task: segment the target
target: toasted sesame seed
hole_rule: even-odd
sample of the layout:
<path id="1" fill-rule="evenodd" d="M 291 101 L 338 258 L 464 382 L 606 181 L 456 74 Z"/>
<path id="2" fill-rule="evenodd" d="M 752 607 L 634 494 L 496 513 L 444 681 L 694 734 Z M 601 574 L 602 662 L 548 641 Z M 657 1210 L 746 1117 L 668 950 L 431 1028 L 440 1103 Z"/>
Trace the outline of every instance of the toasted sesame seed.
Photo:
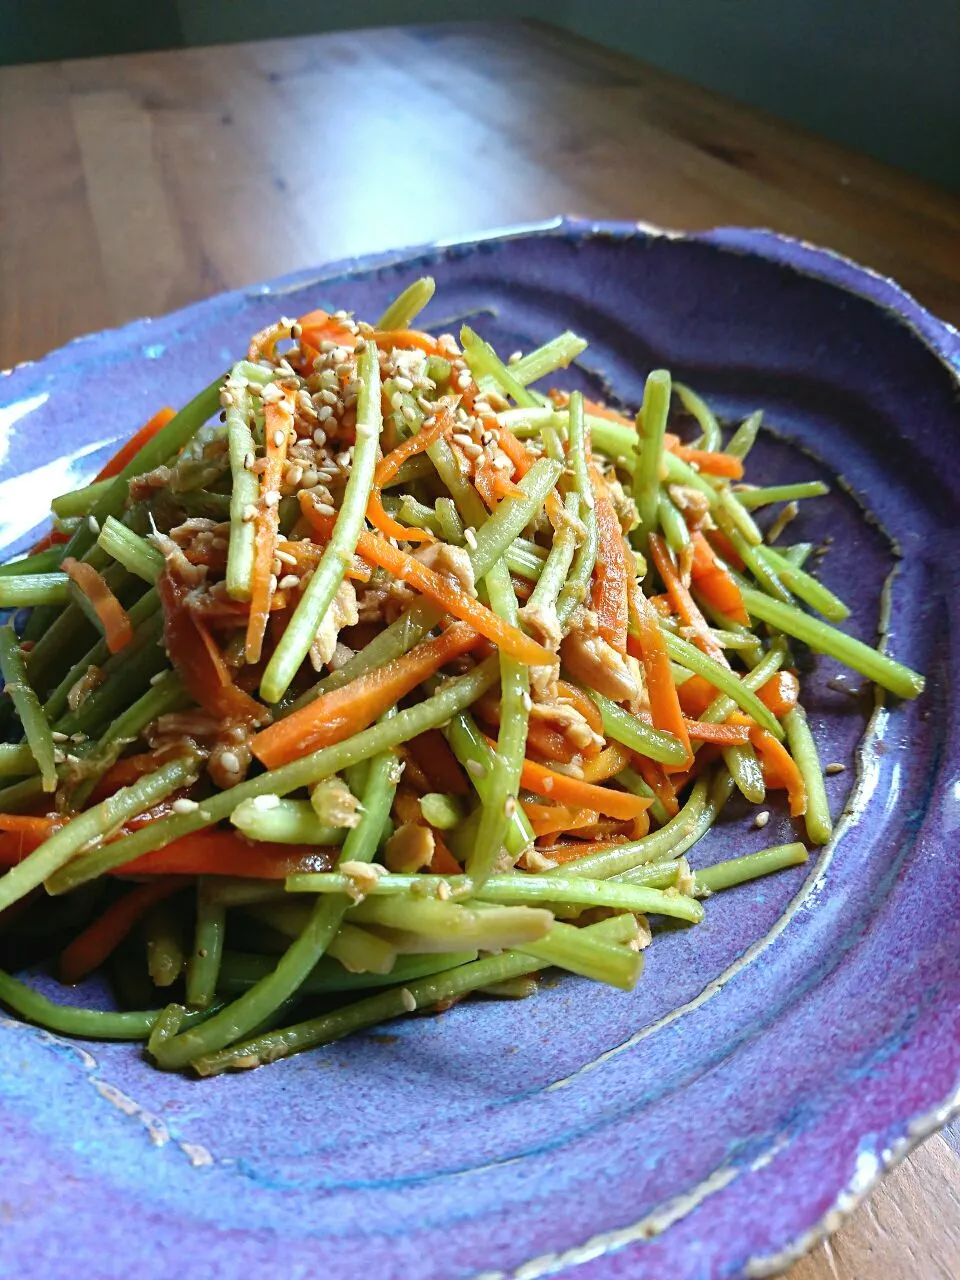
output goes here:
<path id="1" fill-rule="evenodd" d="M 303 467 L 298 464 L 289 467 L 285 474 L 285 482 L 292 487 L 299 485 L 303 475 Z"/>
<path id="2" fill-rule="evenodd" d="M 328 405 L 332 407 L 339 403 L 339 397 L 334 391 L 324 388 L 319 394 L 321 400 Z"/>
<path id="3" fill-rule="evenodd" d="M 406 421 L 410 423 L 417 421 L 418 415 L 415 409 L 410 404 L 404 404 L 401 410 L 401 414 Z"/>
<path id="4" fill-rule="evenodd" d="M 277 429 L 272 436 L 274 447 L 278 449 L 282 447 L 286 440 L 286 435 L 284 431 Z"/>
<path id="5" fill-rule="evenodd" d="M 845 771 L 846 767 L 843 763 L 837 762 L 827 764 L 824 771 L 828 775 L 835 775 Z"/>
<path id="6" fill-rule="evenodd" d="M 88 735 L 80 731 L 70 734 L 70 741 L 74 743 L 82 743 L 88 740 Z"/>
<path id="7" fill-rule="evenodd" d="M 301 479 L 301 486 L 308 489 L 316 486 L 319 481 L 319 476 L 316 470 L 312 467 L 304 470 Z"/>
<path id="8" fill-rule="evenodd" d="M 336 350 L 336 343 L 329 340 L 325 340 L 320 343 L 320 352 L 324 354 L 328 354 Z"/>
<path id="9" fill-rule="evenodd" d="M 320 422 L 327 422 L 333 415 L 333 410 L 330 405 L 325 404 L 317 411 L 317 417 Z M 315 431 L 313 437 L 316 443 L 321 444 L 325 443 L 326 439 L 325 432 L 323 440 L 317 440 L 318 431 Z"/>
<path id="10" fill-rule="evenodd" d="M 763 810 L 755 815 L 753 826 L 758 829 L 765 827 L 768 823 L 770 819 L 770 815 L 769 811 Z"/>
<path id="11" fill-rule="evenodd" d="M 394 379 L 397 386 L 403 391 L 412 392 L 414 385 L 412 381 L 405 376 L 399 376 Z"/>
<path id="12" fill-rule="evenodd" d="M 492 406 L 486 401 L 477 401 L 474 406 L 474 410 L 475 414 L 483 416 L 491 416 L 493 412 Z"/>
<path id="13" fill-rule="evenodd" d="M 404 397 L 400 391 L 396 391 L 392 395 L 390 400 L 391 406 L 394 410 L 401 411 L 404 403 Z"/>
<path id="14" fill-rule="evenodd" d="M 185 797 L 180 797 L 173 801 L 172 808 L 175 813 L 182 814 L 195 812 L 199 808 L 199 804 L 195 801 Z"/>
<path id="15" fill-rule="evenodd" d="M 54 743 L 63 743 L 69 741 L 69 735 L 62 732 L 54 730 L 51 735 Z"/>

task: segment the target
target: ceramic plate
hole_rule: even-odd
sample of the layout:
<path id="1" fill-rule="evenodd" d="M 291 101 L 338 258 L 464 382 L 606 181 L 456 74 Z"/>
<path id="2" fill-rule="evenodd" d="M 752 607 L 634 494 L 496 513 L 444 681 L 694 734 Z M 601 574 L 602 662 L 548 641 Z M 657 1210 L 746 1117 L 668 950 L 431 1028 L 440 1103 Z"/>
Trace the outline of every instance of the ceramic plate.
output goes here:
<path id="1" fill-rule="evenodd" d="M 833 1224 L 895 1159 L 950 1116 L 960 1076 L 960 899 L 957 665 L 958 536 L 958 368 L 960 337 L 893 285 L 832 254 L 755 230 L 675 237 L 624 224 L 556 223 L 479 240 L 354 261 L 211 299 L 173 315 L 83 339 L 0 379 L 0 544 L 22 548 L 47 498 L 91 476 L 113 446 L 164 402 L 181 403 L 242 352 L 251 333 L 279 315 L 344 306 L 372 318 L 399 289 L 427 270 L 439 283 L 427 321 L 444 329 L 466 318 L 503 350 L 528 349 L 569 325 L 591 342 L 567 381 L 635 406 L 648 368 L 664 364 L 734 419 L 761 405 L 769 426 L 751 459 L 751 476 L 767 483 L 820 476 L 832 485 L 790 528 L 796 539 L 833 540 L 822 578 L 854 607 L 850 629 L 928 674 L 928 692 L 914 704 L 885 704 L 829 660 L 808 661 L 806 699 L 825 760 L 847 766 L 828 780 L 838 837 L 808 865 L 713 898 L 698 929 L 665 931 L 648 953 L 645 977 L 632 996 L 565 977 L 528 1002 L 463 1004 L 440 1016 L 411 1019 L 249 1074 L 200 1081 L 156 1072 L 133 1047 L 70 1043 L 10 1020 L 0 1020 L 0 1273 L 22 1277 L 237 1276 L 427 1278 L 704 1277 L 771 1275 Z M 734 804 L 695 855 L 701 864 L 794 837 L 781 808 L 761 834 Z"/>

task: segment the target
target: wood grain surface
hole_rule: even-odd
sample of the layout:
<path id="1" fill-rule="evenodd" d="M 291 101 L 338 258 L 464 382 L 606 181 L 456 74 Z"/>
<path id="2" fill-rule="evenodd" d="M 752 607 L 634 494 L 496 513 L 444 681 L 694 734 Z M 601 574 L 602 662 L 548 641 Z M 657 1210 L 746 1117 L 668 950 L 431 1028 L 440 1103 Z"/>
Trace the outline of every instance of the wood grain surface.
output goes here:
<path id="1" fill-rule="evenodd" d="M 0 368 L 35 357 L 81 333 L 166 311 L 215 292 L 336 258 L 567 213 L 639 220 L 690 229 L 722 224 L 762 225 L 830 246 L 897 280 L 943 318 L 960 323 L 960 200 L 882 165 L 553 28 L 519 25 L 450 24 L 0 69 Z M 831 1239 L 794 1266 L 789 1280 L 953 1280 L 960 1275 L 960 1144 L 948 1130 L 913 1153 Z"/>

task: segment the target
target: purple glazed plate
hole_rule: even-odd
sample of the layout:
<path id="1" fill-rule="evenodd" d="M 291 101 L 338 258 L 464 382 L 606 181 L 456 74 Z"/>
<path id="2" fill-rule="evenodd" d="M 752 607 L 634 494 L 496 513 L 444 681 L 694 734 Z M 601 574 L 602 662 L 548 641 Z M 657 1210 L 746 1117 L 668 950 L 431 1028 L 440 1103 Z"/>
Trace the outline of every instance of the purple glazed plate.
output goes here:
<path id="1" fill-rule="evenodd" d="M 769 426 L 751 458 L 751 479 L 827 478 L 832 496 L 809 503 L 790 531 L 794 539 L 834 537 L 822 578 L 853 606 L 852 632 L 871 641 L 884 628 L 891 653 L 928 674 L 928 692 L 914 704 L 882 703 L 828 660 L 808 661 L 805 698 L 825 759 L 847 767 L 828 781 L 838 836 L 807 865 L 714 898 L 696 931 L 663 931 L 647 954 L 646 975 L 632 996 L 563 978 L 529 1002 L 462 1004 L 442 1016 L 409 1020 L 250 1074 L 199 1081 L 155 1072 L 133 1047 L 73 1043 L 0 1017 L 0 1274 L 21 1277 L 179 1275 L 190 1280 L 247 1275 L 503 1280 L 759 1276 L 774 1274 L 837 1222 L 891 1164 L 953 1114 L 960 1080 L 960 863 L 960 747 L 957 740 L 958 384 L 960 338 L 894 285 L 835 255 L 761 231 L 728 229 L 687 237 L 626 225 L 560 221 L 479 240 L 354 261 L 211 299 L 170 316 L 82 339 L 0 379 L 0 546 L 21 549 L 47 499 L 91 476 L 115 444 L 165 402 L 182 403 L 244 348 L 251 333 L 280 314 L 341 305 L 370 317 L 415 276 L 429 270 L 440 287 L 425 322 L 443 328 L 465 317 L 503 349 L 529 348 L 569 325 L 591 341 L 566 381 L 636 404 L 647 369 L 663 363 L 733 418 L 762 405 Z M 794 837 L 782 808 L 761 834 L 735 806 L 695 854 L 699 864 Z"/>

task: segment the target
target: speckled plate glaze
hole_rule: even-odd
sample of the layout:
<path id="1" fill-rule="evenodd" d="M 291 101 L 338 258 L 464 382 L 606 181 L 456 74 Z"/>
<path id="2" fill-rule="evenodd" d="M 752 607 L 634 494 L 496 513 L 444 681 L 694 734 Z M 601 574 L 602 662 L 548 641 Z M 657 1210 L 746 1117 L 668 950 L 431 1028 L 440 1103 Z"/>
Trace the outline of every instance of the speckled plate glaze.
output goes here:
<path id="1" fill-rule="evenodd" d="M 526 1003 L 473 1003 L 383 1029 L 257 1072 L 202 1082 L 156 1073 L 134 1048 L 71 1043 L 0 1019 L 0 1274 L 20 1277 L 235 1276 L 431 1278 L 711 1277 L 771 1275 L 832 1225 L 908 1147 L 946 1120 L 959 1099 L 960 791 L 957 736 L 958 390 L 959 337 L 892 284 L 832 254 L 764 232 L 728 229 L 687 237 L 630 225 L 559 222 L 477 240 L 355 261 L 215 298 L 170 316 L 83 339 L 0 380 L 0 520 L 7 549 L 22 547 L 46 498 L 91 474 L 116 441 L 164 402 L 181 403 L 242 350 L 250 333 L 280 314 L 344 305 L 370 317 L 418 273 L 433 272 L 440 288 L 427 319 L 441 326 L 466 316 L 504 349 L 529 348 L 568 324 L 591 340 L 584 362 L 567 380 L 636 403 L 646 370 L 664 363 L 733 417 L 763 405 L 771 425 L 750 462 L 763 481 L 824 476 L 835 486 L 791 527 L 797 538 L 834 536 L 822 576 L 854 606 L 853 631 L 872 639 L 889 603 L 889 648 L 929 675 L 928 693 L 914 705 L 881 705 L 827 661 L 809 662 L 807 700 L 825 758 L 848 766 L 829 782 L 839 835 L 810 865 L 713 899 L 697 931 L 662 931 L 648 953 L 645 978 L 632 996 L 563 978 Z M 762 835 L 735 806 L 696 855 L 702 863 L 788 838 L 791 824 L 779 808 Z"/>

